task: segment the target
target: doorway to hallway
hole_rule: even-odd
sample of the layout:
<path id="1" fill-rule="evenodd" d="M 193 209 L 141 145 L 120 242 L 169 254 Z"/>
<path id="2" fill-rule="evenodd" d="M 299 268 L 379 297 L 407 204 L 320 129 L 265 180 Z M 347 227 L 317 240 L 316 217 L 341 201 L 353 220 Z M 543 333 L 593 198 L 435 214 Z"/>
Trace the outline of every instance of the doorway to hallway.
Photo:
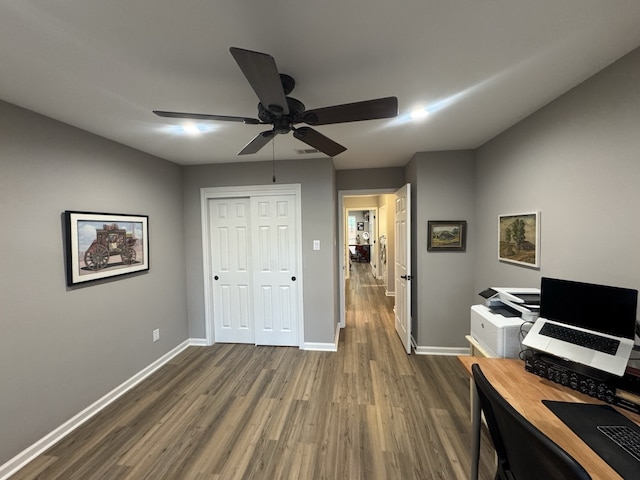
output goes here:
<path id="1" fill-rule="evenodd" d="M 382 282 L 384 294 L 392 298 L 395 329 L 407 353 L 411 353 L 412 344 L 411 340 L 410 295 L 411 266 L 410 231 L 410 184 L 399 189 L 339 191 L 339 230 L 338 234 L 340 285 L 340 327 L 344 329 L 347 325 L 346 284 L 355 265 L 361 268 L 363 263 L 377 284 Z M 356 249 L 360 245 L 357 241 L 359 223 L 365 225 L 364 217 L 360 222 L 355 218 L 349 218 L 359 210 L 362 215 L 369 214 L 369 220 L 373 220 L 375 227 L 366 229 L 375 232 L 374 238 L 369 238 L 370 247 L 376 252 L 374 260 L 377 268 L 372 268 L 371 262 L 361 261 L 363 255 Z M 349 244 L 353 236 L 356 240 L 355 245 Z M 379 218 L 370 219 L 373 211 Z M 349 295 L 354 296 L 353 290 Z"/>

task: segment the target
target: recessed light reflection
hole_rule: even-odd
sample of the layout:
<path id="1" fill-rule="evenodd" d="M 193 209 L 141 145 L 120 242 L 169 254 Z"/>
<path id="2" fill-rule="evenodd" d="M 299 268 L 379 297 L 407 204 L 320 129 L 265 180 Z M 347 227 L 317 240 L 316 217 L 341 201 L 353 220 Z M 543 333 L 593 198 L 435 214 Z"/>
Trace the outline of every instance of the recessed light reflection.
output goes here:
<path id="1" fill-rule="evenodd" d="M 166 125 L 162 127 L 162 130 L 168 133 L 175 135 L 182 136 L 186 135 L 191 136 L 195 136 L 211 132 L 217 130 L 219 126 L 212 124 L 189 122 L 185 123 L 170 125 Z"/>
<path id="2" fill-rule="evenodd" d="M 410 117 L 415 120 L 423 119 L 429 115 L 429 112 L 426 107 L 421 107 L 416 109 L 415 109 L 410 113 Z"/>
<path id="3" fill-rule="evenodd" d="M 199 135 L 197 134 L 203 133 L 202 132 L 198 125 L 194 123 L 187 123 L 182 125 L 182 128 L 184 132 L 190 135 Z"/>

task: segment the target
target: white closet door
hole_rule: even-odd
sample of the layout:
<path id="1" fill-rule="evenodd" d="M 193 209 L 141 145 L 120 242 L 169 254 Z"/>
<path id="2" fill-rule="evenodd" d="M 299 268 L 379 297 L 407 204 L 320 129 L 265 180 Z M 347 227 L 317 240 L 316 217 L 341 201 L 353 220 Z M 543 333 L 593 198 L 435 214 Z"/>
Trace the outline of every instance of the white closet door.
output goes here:
<path id="1" fill-rule="evenodd" d="M 216 342 L 241 343 L 254 343 L 253 297 L 251 280 L 250 219 L 250 200 L 246 198 L 232 198 L 228 199 L 209 199 L 212 276 L 214 328 Z"/>
<path id="2" fill-rule="evenodd" d="M 299 290 L 297 256 L 297 247 L 299 243 L 296 233 L 296 208 L 295 195 L 252 196 L 251 200 L 254 308 L 255 316 L 255 343 L 261 345 L 298 346 L 298 306 Z"/>

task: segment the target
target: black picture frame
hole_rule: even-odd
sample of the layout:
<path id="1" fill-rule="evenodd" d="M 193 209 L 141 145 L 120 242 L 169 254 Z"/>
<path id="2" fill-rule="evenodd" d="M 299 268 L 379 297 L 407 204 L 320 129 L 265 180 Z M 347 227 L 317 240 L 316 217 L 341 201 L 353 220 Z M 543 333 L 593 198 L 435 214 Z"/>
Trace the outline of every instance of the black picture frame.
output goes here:
<path id="1" fill-rule="evenodd" d="M 467 221 L 455 220 L 457 221 L 428 221 L 427 246 L 427 251 L 466 251 L 466 237 Z"/>
<path id="2" fill-rule="evenodd" d="M 66 270 L 67 285 L 71 286 L 113 277 L 121 276 L 149 270 L 149 249 L 148 216 L 140 215 L 71 211 L 64 211 Z"/>

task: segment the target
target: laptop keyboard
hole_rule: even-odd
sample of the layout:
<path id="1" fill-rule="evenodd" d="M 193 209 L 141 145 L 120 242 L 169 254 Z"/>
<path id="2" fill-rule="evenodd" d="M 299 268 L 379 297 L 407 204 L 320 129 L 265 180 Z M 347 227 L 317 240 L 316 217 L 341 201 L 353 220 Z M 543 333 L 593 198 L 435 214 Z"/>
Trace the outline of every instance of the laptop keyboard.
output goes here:
<path id="1" fill-rule="evenodd" d="M 545 323 L 539 333 L 556 339 L 595 350 L 614 356 L 620 343 L 620 341 L 577 330 L 560 326 L 552 323 Z"/>
<path id="2" fill-rule="evenodd" d="M 640 434 L 629 427 L 625 426 L 597 426 L 598 430 L 607 436 L 611 440 L 623 449 L 637 461 L 640 461 Z"/>

